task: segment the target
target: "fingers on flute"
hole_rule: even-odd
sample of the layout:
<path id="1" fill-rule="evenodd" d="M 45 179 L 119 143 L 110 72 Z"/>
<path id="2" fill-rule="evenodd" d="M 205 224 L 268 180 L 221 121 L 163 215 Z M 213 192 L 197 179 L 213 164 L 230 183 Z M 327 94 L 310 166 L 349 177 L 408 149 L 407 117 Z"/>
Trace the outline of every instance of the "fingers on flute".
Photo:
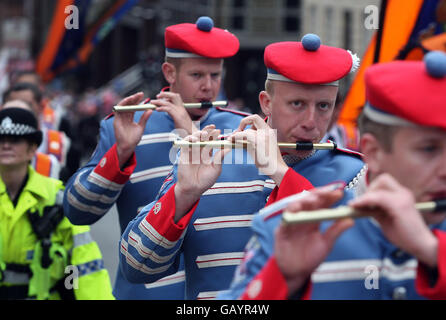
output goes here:
<path id="1" fill-rule="evenodd" d="M 383 211 L 390 208 L 389 204 L 394 200 L 387 192 L 383 191 L 376 191 L 374 192 L 369 192 L 349 202 L 349 206 L 350 206 L 357 210 L 366 211 L 371 215 L 373 212 L 378 213 Z"/>
<path id="2" fill-rule="evenodd" d="M 319 188 L 318 189 L 314 189 L 304 197 L 288 205 L 287 210 L 292 212 L 296 212 L 304 210 L 315 210 L 323 208 L 331 207 L 333 204 L 341 199 L 343 195 L 343 190 L 340 189 L 334 190 Z"/>
<path id="3" fill-rule="evenodd" d="M 206 126 L 201 130 L 204 131 L 210 131 L 215 129 L 217 127 L 213 124 L 211 124 Z"/>
<path id="4" fill-rule="evenodd" d="M 209 134 L 209 140 L 219 140 L 219 137 L 221 133 L 221 130 L 217 129 L 213 129 Z"/>
<path id="5" fill-rule="evenodd" d="M 118 103 L 118 105 L 123 106 L 128 105 L 132 105 L 136 104 L 140 102 L 144 96 L 144 94 L 143 92 L 139 92 L 125 98 Z"/>
<path id="6" fill-rule="evenodd" d="M 139 125 L 143 127 L 145 127 L 148 120 L 153 112 L 153 110 L 146 110 L 142 115 L 139 120 Z"/>
<path id="7" fill-rule="evenodd" d="M 174 105 L 177 105 L 182 106 L 183 104 L 183 102 L 180 95 L 178 93 L 168 92 L 160 92 L 156 97 L 161 100 L 168 101 Z"/>
<path id="8" fill-rule="evenodd" d="M 213 163 L 219 165 L 223 163 L 223 160 L 226 155 L 231 152 L 231 148 L 222 148 L 224 149 L 220 149 L 215 153 Z"/>
<path id="9" fill-rule="evenodd" d="M 195 142 L 199 141 L 199 137 L 200 131 L 198 131 L 194 133 L 185 137 L 184 140 L 187 141 L 191 142 Z"/>
<path id="10" fill-rule="evenodd" d="M 251 115 L 242 119 L 237 130 L 234 131 L 243 131 L 249 125 L 251 125 L 253 129 L 258 129 L 268 125 L 266 123 L 259 115 Z"/>
<path id="11" fill-rule="evenodd" d="M 254 131 L 250 129 L 240 132 L 235 132 L 230 136 L 227 139 L 233 142 L 248 141 L 252 143 L 253 143 L 256 141 L 256 137 Z"/>
<path id="12" fill-rule="evenodd" d="M 326 241 L 330 246 L 330 247 L 333 246 L 337 238 L 345 231 L 350 228 L 355 224 L 354 220 L 350 218 L 345 218 L 347 219 L 341 219 L 335 222 L 325 231 L 323 235 Z"/>

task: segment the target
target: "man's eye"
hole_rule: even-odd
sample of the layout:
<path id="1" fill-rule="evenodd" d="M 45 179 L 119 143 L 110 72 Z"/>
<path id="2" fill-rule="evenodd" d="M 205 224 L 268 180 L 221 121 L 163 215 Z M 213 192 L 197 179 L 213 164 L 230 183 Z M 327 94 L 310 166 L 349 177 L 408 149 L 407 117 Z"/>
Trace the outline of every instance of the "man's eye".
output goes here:
<path id="1" fill-rule="evenodd" d="M 329 109 L 330 108 L 330 104 L 328 103 L 320 103 L 319 106 L 320 109 L 325 110 Z"/>
<path id="2" fill-rule="evenodd" d="M 302 105 L 302 101 L 293 101 L 291 104 L 296 107 L 300 107 Z"/>
<path id="3" fill-rule="evenodd" d="M 422 152 L 430 153 L 433 153 L 439 150 L 438 146 L 434 145 L 426 145 L 419 148 Z"/>

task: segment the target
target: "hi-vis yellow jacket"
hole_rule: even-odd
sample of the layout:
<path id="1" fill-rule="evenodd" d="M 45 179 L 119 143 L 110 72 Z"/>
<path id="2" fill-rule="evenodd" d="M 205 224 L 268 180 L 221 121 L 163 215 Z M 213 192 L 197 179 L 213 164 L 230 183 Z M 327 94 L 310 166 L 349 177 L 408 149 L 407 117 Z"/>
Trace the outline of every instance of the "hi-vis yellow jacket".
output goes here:
<path id="1" fill-rule="evenodd" d="M 49 268 L 41 268 L 42 245 L 32 227 L 28 214 L 30 212 L 38 213 L 42 216 L 44 208 L 61 202 L 64 187 L 61 181 L 39 175 L 30 165 L 28 169 L 28 180 L 19 197 L 15 208 L 8 194 L 4 182 L 0 179 L 0 298 L 24 299 L 28 298 L 49 299 L 61 299 L 61 291 L 68 292 L 76 299 L 114 299 L 108 272 L 104 267 L 101 253 L 97 244 L 91 237 L 88 226 L 74 226 L 64 216 L 51 235 L 51 249 L 49 250 L 52 263 Z M 72 289 L 72 291 L 63 291 L 59 288 Z"/>

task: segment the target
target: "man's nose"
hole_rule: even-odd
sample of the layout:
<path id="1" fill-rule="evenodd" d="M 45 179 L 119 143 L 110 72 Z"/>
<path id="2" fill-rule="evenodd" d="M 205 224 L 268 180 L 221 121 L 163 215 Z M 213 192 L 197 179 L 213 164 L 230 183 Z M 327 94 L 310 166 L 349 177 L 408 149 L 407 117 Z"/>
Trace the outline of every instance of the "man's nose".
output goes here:
<path id="1" fill-rule="evenodd" d="M 444 148 L 441 158 L 441 161 L 439 161 L 438 172 L 438 176 L 442 178 L 442 179 L 446 179 L 446 165 L 444 165 L 446 162 L 446 148 Z"/>
<path id="2" fill-rule="evenodd" d="M 201 85 L 201 89 L 204 91 L 210 90 L 212 85 L 212 82 L 211 75 L 207 75 L 203 77 L 203 80 Z"/>
<path id="3" fill-rule="evenodd" d="M 308 107 L 307 107 L 303 115 L 303 117 L 301 117 L 301 125 L 305 130 L 310 131 L 316 128 L 316 115 L 315 108 L 314 106 L 310 106 Z"/>

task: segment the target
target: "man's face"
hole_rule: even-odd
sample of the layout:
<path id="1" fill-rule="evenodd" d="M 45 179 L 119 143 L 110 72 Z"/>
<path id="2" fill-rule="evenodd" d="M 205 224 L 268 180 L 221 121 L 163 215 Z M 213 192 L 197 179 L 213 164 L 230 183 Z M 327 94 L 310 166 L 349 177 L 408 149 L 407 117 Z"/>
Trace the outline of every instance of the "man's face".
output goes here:
<path id="1" fill-rule="evenodd" d="M 40 105 L 35 99 L 33 92 L 30 90 L 21 90 L 19 91 L 15 91 L 11 92 L 11 93 L 8 100 L 20 100 L 24 101 L 30 105 L 32 107 L 33 111 L 37 116 L 41 114 L 42 109 Z"/>
<path id="2" fill-rule="evenodd" d="M 262 92 L 260 98 L 263 112 L 268 116 L 268 123 L 273 129 L 277 129 L 277 134 L 278 142 L 306 142 L 319 143 L 323 137 L 325 135 L 332 117 L 338 88 L 334 86 L 312 85 L 308 85 L 279 81 L 273 81 L 273 93 L 269 94 L 264 91 L 264 94 L 268 95 L 263 103 Z M 294 154 L 304 157 L 312 151 L 290 151 L 289 149 L 285 152 Z"/>
<path id="3" fill-rule="evenodd" d="M 176 74 L 174 82 L 170 83 L 172 92 L 179 93 L 184 103 L 193 103 L 207 101 L 215 101 L 218 95 L 220 89 L 223 65 L 223 60 L 221 59 L 193 58 L 183 58 L 179 70 L 176 70 Z M 204 115 L 209 110 L 205 109 L 188 109 L 189 114 L 194 118 Z"/>
<path id="4" fill-rule="evenodd" d="M 380 156 L 377 160 L 381 173 L 386 172 L 393 176 L 404 186 L 411 190 L 415 197 L 416 201 L 429 201 L 442 198 L 446 198 L 446 131 L 434 128 L 422 127 L 402 127 L 395 132 L 391 152 L 386 152 L 382 151 Z M 428 217 L 428 223 L 434 223 L 442 220 L 444 216 L 435 216 L 431 214 Z"/>
<path id="5" fill-rule="evenodd" d="M 9 166 L 7 167 L 16 166 L 27 166 L 32 159 L 35 153 L 36 149 L 35 145 L 30 145 L 25 139 L 18 137 L 0 137 L 0 166 Z"/>

